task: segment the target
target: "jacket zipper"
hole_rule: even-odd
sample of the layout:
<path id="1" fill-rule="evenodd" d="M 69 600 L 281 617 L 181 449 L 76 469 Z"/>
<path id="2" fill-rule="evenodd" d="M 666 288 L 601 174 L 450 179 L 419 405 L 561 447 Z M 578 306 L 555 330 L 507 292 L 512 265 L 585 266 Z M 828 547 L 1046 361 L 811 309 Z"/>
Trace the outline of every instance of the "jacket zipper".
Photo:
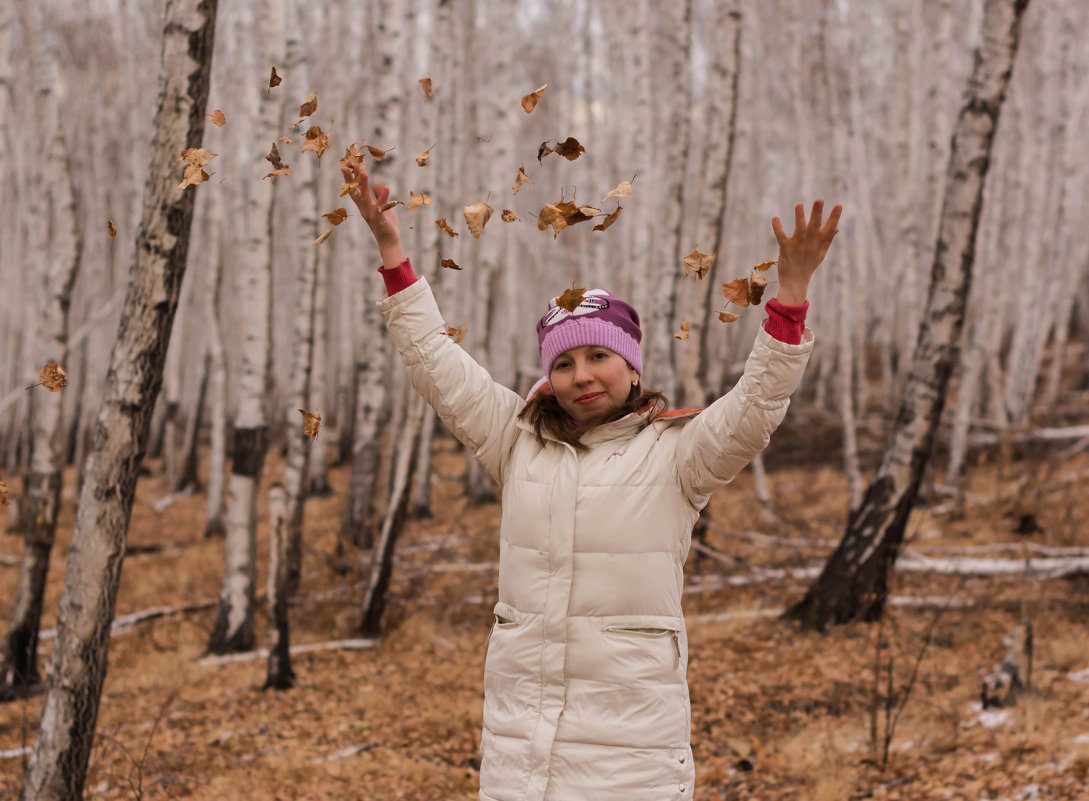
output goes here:
<path id="1" fill-rule="evenodd" d="M 681 652 L 679 644 L 679 636 L 677 632 L 674 632 L 672 636 L 673 641 L 675 646 L 676 654 L 676 668 L 680 669 L 681 661 Z"/>

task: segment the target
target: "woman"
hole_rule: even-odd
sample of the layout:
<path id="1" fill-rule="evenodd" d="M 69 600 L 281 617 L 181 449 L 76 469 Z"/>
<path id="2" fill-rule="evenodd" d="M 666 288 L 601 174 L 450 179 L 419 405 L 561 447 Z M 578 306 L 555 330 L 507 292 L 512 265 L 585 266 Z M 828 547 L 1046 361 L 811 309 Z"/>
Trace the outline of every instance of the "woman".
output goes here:
<path id="1" fill-rule="evenodd" d="M 765 445 L 782 418 L 814 344 L 804 324 L 808 283 L 835 236 L 841 206 L 822 224 L 823 202 L 816 200 L 808 223 L 801 205 L 796 207 L 796 231 L 788 238 L 778 217 L 771 222 L 780 247 L 778 297 L 767 302 L 769 316 L 736 387 L 704 411 L 666 412 L 662 395 L 642 389 L 641 329 L 635 309 L 601 289 L 561 305 L 554 299 L 536 327 L 544 374 L 529 402 L 497 383 L 452 340 L 425 279 L 416 277 L 404 252 L 395 211 L 380 211 L 390 194 L 387 186 L 370 186 L 367 173 L 357 166 L 344 169 L 345 180 L 357 184 L 351 195 L 379 246 L 388 296 L 378 303 L 415 387 L 502 488 L 499 589 L 486 663 L 480 798 L 484 801 L 538 800 L 649 801 L 692 798 L 695 773 L 689 741 L 690 711 L 686 679 L 687 643 L 681 608 L 683 569 L 693 525 L 712 492 L 731 480 Z"/>

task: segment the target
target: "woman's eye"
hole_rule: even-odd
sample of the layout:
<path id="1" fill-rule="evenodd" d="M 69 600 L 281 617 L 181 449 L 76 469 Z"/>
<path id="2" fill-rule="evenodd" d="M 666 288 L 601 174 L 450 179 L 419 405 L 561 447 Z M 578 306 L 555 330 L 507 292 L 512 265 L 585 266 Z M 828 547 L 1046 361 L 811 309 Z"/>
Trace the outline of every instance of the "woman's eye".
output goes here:
<path id="1" fill-rule="evenodd" d="M 608 354 L 604 351 L 600 351 L 594 353 L 591 358 L 599 360 L 603 359 L 608 358 Z"/>

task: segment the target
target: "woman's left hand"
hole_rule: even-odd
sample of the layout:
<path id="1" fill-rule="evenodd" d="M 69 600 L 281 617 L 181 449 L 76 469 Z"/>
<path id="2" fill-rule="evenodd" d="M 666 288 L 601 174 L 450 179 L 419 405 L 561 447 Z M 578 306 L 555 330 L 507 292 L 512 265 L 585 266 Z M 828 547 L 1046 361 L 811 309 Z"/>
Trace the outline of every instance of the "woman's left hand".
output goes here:
<path id="1" fill-rule="evenodd" d="M 787 237 L 780 219 L 776 216 L 772 220 L 772 228 L 780 247 L 778 263 L 779 288 L 777 295 L 779 302 L 785 305 L 800 305 L 806 302 L 807 291 L 810 279 L 824 258 L 837 231 L 837 227 L 842 211 L 842 204 L 834 206 L 826 222 L 822 226 L 823 200 L 818 199 L 814 203 L 808 224 L 805 219 L 804 205 L 800 203 L 795 206 L 795 230 L 792 236 Z"/>

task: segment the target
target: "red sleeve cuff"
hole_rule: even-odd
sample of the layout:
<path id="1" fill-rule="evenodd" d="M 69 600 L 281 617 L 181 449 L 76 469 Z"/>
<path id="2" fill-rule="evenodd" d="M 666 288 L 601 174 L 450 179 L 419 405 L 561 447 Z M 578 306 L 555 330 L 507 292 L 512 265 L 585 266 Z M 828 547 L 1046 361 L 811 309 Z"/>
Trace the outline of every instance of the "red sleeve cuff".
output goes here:
<path id="1" fill-rule="evenodd" d="M 768 318 L 765 324 L 765 330 L 775 339 L 786 344 L 800 344 L 804 333 L 806 316 L 809 305 L 808 301 L 800 305 L 794 306 L 787 306 L 780 303 L 777 298 L 771 298 L 765 305 L 768 314 Z"/>
<path id="2" fill-rule="evenodd" d="M 407 257 L 402 263 L 392 269 L 382 266 L 378 270 L 384 280 L 388 296 L 391 296 L 413 284 L 418 278 L 411 265 L 410 261 Z"/>

